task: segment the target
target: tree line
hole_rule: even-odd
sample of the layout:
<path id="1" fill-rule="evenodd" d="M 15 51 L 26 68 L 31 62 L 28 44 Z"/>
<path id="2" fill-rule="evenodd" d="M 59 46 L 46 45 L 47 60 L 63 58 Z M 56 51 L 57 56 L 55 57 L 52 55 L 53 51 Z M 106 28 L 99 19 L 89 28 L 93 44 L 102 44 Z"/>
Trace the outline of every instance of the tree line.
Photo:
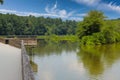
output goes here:
<path id="1" fill-rule="evenodd" d="M 40 17 L 36 17 L 31 15 L 29 16 L 18 16 L 14 14 L 0 14 L 0 35 L 54 35 L 52 34 L 59 35 L 77 35 L 79 39 L 81 44 L 86 45 L 91 45 L 106 44 L 118 42 L 120 42 L 120 19 L 109 20 L 105 19 L 107 18 L 104 14 L 103 12 L 95 10 L 88 12 L 87 16 L 84 17 L 83 21 L 77 22 L 73 20 L 63 20 L 60 18 L 54 18 L 46 17 L 48 18 Z"/>
<path id="2" fill-rule="evenodd" d="M 58 35 L 74 35 L 76 32 L 77 22 L 73 20 L 63 20 L 60 18 L 54 18 L 46 17 L 48 18 L 40 17 L 36 17 L 31 15 L 29 16 L 18 16 L 14 14 L 0 14 L 0 35 L 49 35 L 53 34 Z"/>

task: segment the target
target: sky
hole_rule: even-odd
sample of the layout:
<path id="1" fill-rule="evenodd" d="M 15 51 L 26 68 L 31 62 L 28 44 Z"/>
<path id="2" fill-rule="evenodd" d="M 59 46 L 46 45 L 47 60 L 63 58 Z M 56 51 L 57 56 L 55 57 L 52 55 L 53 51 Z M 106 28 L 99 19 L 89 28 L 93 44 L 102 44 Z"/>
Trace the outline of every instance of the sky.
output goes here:
<path id="1" fill-rule="evenodd" d="M 120 18 L 120 0 L 4 0 L 4 4 L 2 5 L 0 5 L 0 13 L 6 14 L 7 13 L 14 14 L 22 16 L 27 16 L 32 15 L 37 17 L 41 16 L 55 18 L 61 18 L 65 20 L 67 19 L 68 20 L 74 20 L 79 21 L 83 20 L 84 16 L 86 16 L 89 11 L 92 10 L 99 10 L 103 12 L 106 17 L 107 15 L 108 19 L 113 19 Z"/>

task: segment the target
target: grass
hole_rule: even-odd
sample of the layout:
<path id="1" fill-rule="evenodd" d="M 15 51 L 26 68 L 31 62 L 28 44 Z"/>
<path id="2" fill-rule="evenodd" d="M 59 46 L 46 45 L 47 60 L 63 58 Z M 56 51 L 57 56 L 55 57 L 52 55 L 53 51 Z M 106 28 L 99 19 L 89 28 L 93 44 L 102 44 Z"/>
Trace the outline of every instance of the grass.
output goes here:
<path id="1" fill-rule="evenodd" d="M 37 36 L 37 39 L 42 39 L 49 40 L 55 42 L 65 41 L 76 42 L 79 40 L 77 36 L 75 35 L 47 35 L 49 36 L 44 35 L 42 36 Z M 5 38 L 7 36 L 0 36 L 0 38 Z M 15 36 L 15 38 L 16 38 L 16 37 Z"/>
<path id="2" fill-rule="evenodd" d="M 78 41 L 78 39 L 76 35 L 61 35 L 63 36 L 55 35 L 52 35 L 48 36 L 37 36 L 37 39 L 46 39 L 56 42 L 63 41 L 67 41 L 74 42 Z"/>

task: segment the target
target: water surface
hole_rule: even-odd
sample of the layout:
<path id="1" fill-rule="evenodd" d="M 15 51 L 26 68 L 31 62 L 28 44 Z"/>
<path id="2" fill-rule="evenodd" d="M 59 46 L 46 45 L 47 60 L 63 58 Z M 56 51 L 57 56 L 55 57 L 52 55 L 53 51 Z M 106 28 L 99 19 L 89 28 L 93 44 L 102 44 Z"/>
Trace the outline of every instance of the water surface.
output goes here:
<path id="1" fill-rule="evenodd" d="M 64 41 L 60 43 L 54 43 L 42 41 L 40 41 L 37 48 L 32 48 L 34 47 L 28 48 L 28 52 L 30 53 L 30 57 L 33 62 L 33 65 L 35 73 L 36 80 L 120 80 L 120 44 L 114 44 L 99 46 L 93 46 L 95 47 L 89 46 L 85 46 L 79 47 L 78 43 L 72 43 Z"/>

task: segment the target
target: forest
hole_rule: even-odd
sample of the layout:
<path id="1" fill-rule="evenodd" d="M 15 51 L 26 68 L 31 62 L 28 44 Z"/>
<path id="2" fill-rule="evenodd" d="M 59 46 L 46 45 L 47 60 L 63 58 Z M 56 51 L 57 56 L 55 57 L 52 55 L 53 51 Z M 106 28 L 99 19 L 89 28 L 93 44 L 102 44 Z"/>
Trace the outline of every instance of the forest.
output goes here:
<path id="1" fill-rule="evenodd" d="M 60 35 L 74 35 L 76 32 L 77 22 L 73 20 L 63 20 L 60 18 L 54 18 L 46 17 L 48 18 L 40 17 L 35 17 L 31 15 L 29 16 L 18 16 L 14 14 L 0 14 L 0 35 L 53 35 L 51 34 Z"/>

